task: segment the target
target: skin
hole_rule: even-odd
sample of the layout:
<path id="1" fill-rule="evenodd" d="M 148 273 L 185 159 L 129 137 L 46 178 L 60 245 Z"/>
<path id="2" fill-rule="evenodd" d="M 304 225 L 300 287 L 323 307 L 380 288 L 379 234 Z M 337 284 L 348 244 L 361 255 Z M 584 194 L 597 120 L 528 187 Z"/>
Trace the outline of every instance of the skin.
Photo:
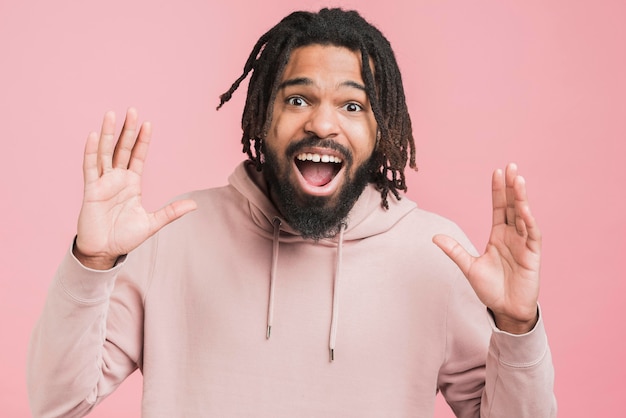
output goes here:
<path id="1" fill-rule="evenodd" d="M 302 194 L 326 197 L 330 206 L 336 204 L 341 187 L 372 154 L 376 141 L 377 124 L 368 99 L 361 74 L 361 55 L 342 47 L 314 45 L 294 49 L 282 76 L 274 105 L 271 125 L 265 140 L 266 147 L 281 159 L 278 170 L 282 178 L 286 178 Z M 298 152 L 318 153 L 340 157 L 344 162 L 342 169 L 329 184 L 319 187 L 309 184 L 300 173 L 295 164 L 294 157 L 286 152 L 288 145 L 309 136 L 313 136 L 341 145 L 340 149 L 320 146 L 301 147 Z M 273 202 L 280 208 L 280 200 L 272 193 Z M 346 164 L 349 159 L 341 149 L 350 152 L 352 163 Z"/>
<path id="2" fill-rule="evenodd" d="M 443 235 L 436 235 L 433 240 L 459 267 L 469 281 L 480 300 L 492 311 L 498 329 L 515 334 L 521 334 L 530 331 L 538 320 L 538 306 L 541 241 L 541 233 L 529 207 L 524 178 L 518 174 L 518 167 L 514 164 L 509 164 L 505 171 L 497 170 L 492 175 L 492 200 L 493 212 L 491 233 L 484 254 L 479 257 L 473 257 L 457 242 L 451 238 Z"/>
<path id="3" fill-rule="evenodd" d="M 82 207 L 78 219 L 76 240 L 73 251 L 78 260 L 88 268 L 103 270 L 111 268 L 119 257 L 131 251 L 163 227 L 196 208 L 196 202 L 189 200 L 176 201 L 153 213 L 148 213 L 141 204 L 141 178 L 151 136 L 151 124 L 147 122 L 138 126 L 136 110 L 132 108 L 127 111 L 125 122 L 117 142 L 115 136 L 115 113 L 109 112 L 105 113 L 100 135 L 93 131 L 87 138 L 83 162 L 84 192 Z"/>
<path id="4" fill-rule="evenodd" d="M 100 134 L 93 132 L 87 138 L 84 157 L 84 198 L 78 221 L 76 242 L 73 251 L 80 262 L 92 269 L 110 269 L 121 255 L 127 254 L 164 226 L 196 208 L 196 203 L 190 200 L 175 201 L 152 213 L 146 212 L 141 203 L 141 177 L 151 135 L 151 126 L 148 122 L 138 125 L 136 109 L 127 111 L 125 122 L 119 137 L 115 139 L 115 116 L 112 111 L 105 114 Z M 354 163 L 342 170 L 353 170 L 370 156 L 375 146 L 376 124 L 364 91 L 357 86 L 362 85 L 359 56 L 344 48 L 314 45 L 295 50 L 283 77 L 283 84 L 275 103 L 273 119 L 266 141 L 268 146 L 285 158 L 286 175 L 301 191 L 327 197 L 332 204 L 340 185 L 345 179 L 345 173 L 340 172 L 330 185 L 318 188 L 306 184 L 285 152 L 291 142 L 310 134 L 335 141 L 351 152 Z M 525 183 L 515 164 L 509 164 L 504 171 L 495 170 L 492 181 L 493 221 L 491 233 L 484 254 L 474 258 L 452 238 L 442 235 L 433 236 L 433 241 L 459 266 L 480 299 L 492 312 L 497 325 L 503 331 L 519 334 L 531 331 L 537 320 L 541 240 L 541 234 L 529 207 Z M 323 153 L 329 150 L 315 148 L 310 151 Z"/>

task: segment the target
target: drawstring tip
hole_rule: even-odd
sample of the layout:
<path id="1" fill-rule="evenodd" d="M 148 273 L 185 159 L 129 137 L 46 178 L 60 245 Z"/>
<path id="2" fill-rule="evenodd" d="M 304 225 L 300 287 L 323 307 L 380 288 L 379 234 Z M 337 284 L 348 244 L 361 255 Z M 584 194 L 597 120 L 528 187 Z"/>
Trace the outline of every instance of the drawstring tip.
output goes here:
<path id="1" fill-rule="evenodd" d="M 329 357 L 330 362 L 333 362 L 334 360 L 334 348 L 330 348 L 329 351 L 330 359 Z"/>
<path id="2" fill-rule="evenodd" d="M 266 339 L 269 339 L 271 335 L 271 325 L 269 325 L 267 326 L 266 335 Z"/>

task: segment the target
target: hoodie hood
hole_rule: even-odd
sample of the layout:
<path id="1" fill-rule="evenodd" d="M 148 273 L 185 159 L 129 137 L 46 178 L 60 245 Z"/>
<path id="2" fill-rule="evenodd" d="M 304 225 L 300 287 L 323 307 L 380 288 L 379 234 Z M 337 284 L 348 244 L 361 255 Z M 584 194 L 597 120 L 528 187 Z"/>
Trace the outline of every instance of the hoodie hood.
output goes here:
<path id="1" fill-rule="evenodd" d="M 336 261 L 333 282 L 332 307 L 329 335 L 329 361 L 335 361 L 335 349 L 338 331 L 340 291 L 343 255 L 343 245 L 345 241 L 358 240 L 386 232 L 390 229 L 401 219 L 415 208 L 416 204 L 408 199 L 398 200 L 392 195 L 389 199 L 389 209 L 382 209 L 380 192 L 372 185 L 368 184 L 348 215 L 348 218 L 341 223 L 337 237 L 318 240 L 315 244 L 336 247 Z M 300 241 L 304 238 L 283 220 L 282 216 L 269 198 L 262 173 L 257 171 L 251 162 L 247 161 L 240 164 L 229 178 L 229 183 L 248 200 L 252 220 L 267 237 L 272 240 L 272 257 L 269 275 L 269 284 L 266 338 L 271 338 L 275 300 L 275 287 L 278 280 L 278 264 L 280 243 Z"/>
<path id="2" fill-rule="evenodd" d="M 368 184 L 350 212 L 345 222 L 345 230 L 342 238 L 347 241 L 361 239 L 386 232 L 407 214 L 418 206 L 408 199 L 397 200 L 391 193 L 388 198 L 389 209 L 382 208 L 380 192 L 372 184 Z M 287 224 L 269 197 L 267 191 L 262 173 L 257 171 L 251 162 L 245 161 L 238 166 L 229 178 L 229 183 L 249 201 L 251 217 L 256 225 L 269 234 L 273 235 L 275 219 L 281 219 L 281 230 L 287 234 L 281 234 L 281 241 L 285 240 L 289 241 L 296 237 L 300 239 L 300 234 Z M 330 239 L 322 239 L 318 242 L 330 244 L 337 242 L 338 236 Z"/>

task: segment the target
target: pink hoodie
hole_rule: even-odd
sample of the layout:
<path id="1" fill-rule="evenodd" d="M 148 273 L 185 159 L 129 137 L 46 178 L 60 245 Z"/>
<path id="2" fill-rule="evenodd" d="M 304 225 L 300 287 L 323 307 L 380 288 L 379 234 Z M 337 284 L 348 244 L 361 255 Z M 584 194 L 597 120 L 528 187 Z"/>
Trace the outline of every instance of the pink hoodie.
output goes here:
<path id="1" fill-rule="evenodd" d="M 471 245 L 454 223 L 420 209 L 408 199 L 390 200 L 390 210 L 381 209 L 379 193 L 369 185 L 351 212 L 346 226 L 336 238 L 315 242 L 303 239 L 284 222 L 264 192 L 254 182 L 244 163 L 235 170 L 227 187 L 190 193 L 199 209 L 163 229 L 110 271 L 87 270 L 68 252 L 55 277 L 43 313 L 30 342 L 28 373 L 31 409 L 35 417 L 82 416 L 114 390 L 137 367 L 144 373 L 143 417 L 432 417 L 436 392 L 440 390 L 458 417 L 552 417 L 557 413 L 553 392 L 553 368 L 542 321 L 528 334 L 516 337 L 497 330 L 460 271 L 430 240 L 437 233 L 451 234 L 471 249 Z"/>

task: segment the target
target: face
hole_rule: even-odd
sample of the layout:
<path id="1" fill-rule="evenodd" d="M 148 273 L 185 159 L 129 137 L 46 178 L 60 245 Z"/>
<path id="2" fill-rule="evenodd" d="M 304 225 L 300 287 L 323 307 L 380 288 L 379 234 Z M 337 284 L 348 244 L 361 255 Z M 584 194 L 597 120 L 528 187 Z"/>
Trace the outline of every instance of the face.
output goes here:
<path id="1" fill-rule="evenodd" d="M 318 238 L 333 235 L 369 181 L 370 160 L 376 141 L 377 125 L 366 93 L 361 75 L 361 63 L 360 54 L 343 47 L 316 45 L 310 45 L 294 50 L 281 78 L 274 105 L 271 124 L 265 142 L 265 156 L 264 173 L 270 188 L 270 196 L 290 225 L 307 237 Z"/>

